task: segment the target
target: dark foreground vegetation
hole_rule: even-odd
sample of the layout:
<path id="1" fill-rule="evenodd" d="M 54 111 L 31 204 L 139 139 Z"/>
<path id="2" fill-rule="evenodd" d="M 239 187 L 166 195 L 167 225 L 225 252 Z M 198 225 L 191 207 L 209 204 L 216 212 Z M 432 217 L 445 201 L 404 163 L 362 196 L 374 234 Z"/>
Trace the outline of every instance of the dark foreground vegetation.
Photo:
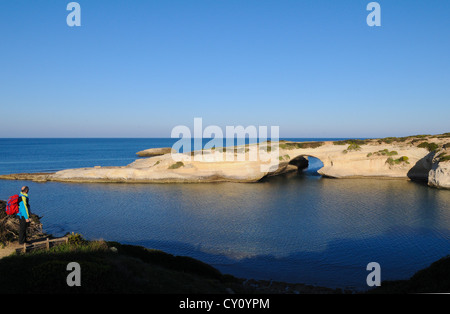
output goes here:
<path id="1" fill-rule="evenodd" d="M 143 247 L 103 241 L 86 241 L 76 235 L 69 242 L 52 248 L 48 251 L 43 250 L 22 254 L 16 254 L 0 259 L 0 293 L 48 293 L 52 294 L 63 293 L 125 293 L 138 294 L 142 293 L 153 294 L 225 294 L 229 293 L 244 294 L 268 293 L 275 294 L 321 294 L 358 293 L 354 291 L 348 291 L 298 284 L 240 279 L 229 275 L 223 275 L 218 270 L 207 264 L 189 257 L 176 256 L 157 250 L 148 249 Z M 450 256 L 433 263 L 430 267 L 418 272 L 409 280 L 383 281 L 380 287 L 362 293 L 399 294 L 429 292 L 450 292 Z M 66 266 L 71 262 L 79 263 L 81 270 L 81 286 L 68 287 L 66 280 L 70 272 Z"/>
<path id="2" fill-rule="evenodd" d="M 199 261 L 186 257 L 177 257 L 160 251 L 148 250 L 144 248 L 97 241 L 82 243 L 68 243 L 52 248 L 48 251 L 38 251 L 5 257 L 0 260 L 0 293 L 226 293 L 226 288 L 232 284 L 215 269 Z M 79 263 L 81 270 L 81 286 L 68 287 L 66 280 L 69 273 L 66 266 L 71 262 Z"/>
<path id="3" fill-rule="evenodd" d="M 383 281 L 380 287 L 371 290 L 367 293 L 375 293 L 390 294 L 395 293 L 399 294 L 414 293 L 450 293 L 450 256 L 447 256 L 433 263 L 428 267 L 415 273 L 409 280 Z"/>
<path id="4" fill-rule="evenodd" d="M 267 281 L 245 280 L 222 274 L 216 269 L 209 265 L 195 259 L 183 256 L 176 256 L 157 250 L 148 249 L 143 247 L 103 241 L 86 241 L 77 235 L 71 235 L 68 243 L 53 247 L 48 251 L 38 250 L 23 254 L 15 254 L 0 259 L 0 293 L 44 293 L 48 294 L 69 293 L 127 293 L 138 294 L 142 293 L 153 294 L 220 294 L 235 293 L 239 294 L 268 293 L 341 293 L 343 291 L 300 284 L 275 283 Z M 80 266 L 81 272 L 81 286 L 68 286 L 66 279 L 71 271 L 66 269 L 69 262 L 77 262 Z"/>

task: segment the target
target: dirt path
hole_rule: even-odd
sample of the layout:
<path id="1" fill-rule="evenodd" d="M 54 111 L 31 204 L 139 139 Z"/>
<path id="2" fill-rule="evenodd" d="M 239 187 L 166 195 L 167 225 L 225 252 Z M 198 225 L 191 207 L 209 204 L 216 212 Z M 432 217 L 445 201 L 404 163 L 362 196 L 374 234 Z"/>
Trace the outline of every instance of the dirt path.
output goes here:
<path id="1" fill-rule="evenodd" d="M 23 247 L 23 245 L 19 245 L 19 243 L 17 242 L 12 242 L 14 243 L 10 243 L 4 247 L 1 247 L 0 250 L 0 259 L 2 258 L 10 255 L 16 251 L 16 249 Z"/>

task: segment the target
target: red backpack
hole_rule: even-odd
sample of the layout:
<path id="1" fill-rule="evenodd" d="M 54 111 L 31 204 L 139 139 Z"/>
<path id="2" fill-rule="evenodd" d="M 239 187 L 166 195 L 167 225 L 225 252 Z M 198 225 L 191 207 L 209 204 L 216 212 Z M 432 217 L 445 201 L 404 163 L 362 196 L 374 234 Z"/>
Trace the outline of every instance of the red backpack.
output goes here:
<path id="1" fill-rule="evenodd" d="M 19 211 L 19 195 L 12 195 L 8 200 L 6 208 L 6 214 L 9 215 L 13 215 L 18 213 Z"/>

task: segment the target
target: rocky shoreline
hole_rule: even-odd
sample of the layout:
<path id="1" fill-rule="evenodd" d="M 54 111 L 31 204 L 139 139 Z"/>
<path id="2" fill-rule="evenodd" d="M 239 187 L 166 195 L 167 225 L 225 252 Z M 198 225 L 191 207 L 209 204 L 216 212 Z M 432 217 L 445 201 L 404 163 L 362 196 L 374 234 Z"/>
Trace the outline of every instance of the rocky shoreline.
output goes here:
<path id="1" fill-rule="evenodd" d="M 15 215 L 11 216 L 7 215 L 5 211 L 6 207 L 6 201 L 0 200 L 0 241 L 3 245 L 7 245 L 9 243 L 18 242 L 19 226 L 19 219 Z M 30 218 L 30 223 L 27 229 L 27 240 L 33 240 L 51 237 L 43 232 L 43 226 L 40 220 L 42 218 L 35 214 L 31 213 Z"/>
<path id="2" fill-rule="evenodd" d="M 51 173 L 25 173 L 0 175 L 0 179 L 11 180 L 32 180 L 38 182 L 54 181 L 61 182 L 143 183 L 172 183 L 219 182 L 223 181 L 236 182 L 257 182 L 266 177 L 301 170 L 307 166 L 309 156 L 322 160 L 323 166 L 318 172 L 324 177 L 337 178 L 397 178 L 427 182 L 428 186 L 450 190 L 450 133 L 436 135 L 421 135 L 396 138 L 318 142 L 291 142 L 287 141 L 269 142 L 232 147 L 231 149 L 216 148 L 183 154 L 174 153 L 171 148 L 160 148 L 145 150 L 136 154 L 152 157 L 140 158 L 127 166 L 113 167 L 105 167 L 99 166 L 88 168 L 69 169 Z M 263 151 L 267 154 L 263 159 Z"/>

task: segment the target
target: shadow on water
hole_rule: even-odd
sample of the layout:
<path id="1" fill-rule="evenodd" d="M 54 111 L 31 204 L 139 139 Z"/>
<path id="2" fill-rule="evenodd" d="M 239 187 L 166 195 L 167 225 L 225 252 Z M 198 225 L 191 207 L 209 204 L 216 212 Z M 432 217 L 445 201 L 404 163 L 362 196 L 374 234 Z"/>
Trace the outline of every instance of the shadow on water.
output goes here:
<path id="1" fill-rule="evenodd" d="M 402 230 L 404 238 L 414 239 L 407 243 L 406 248 L 404 241 L 398 241 L 396 236 L 392 236 L 399 230 L 392 230 L 381 236 L 357 239 L 337 239 L 330 241 L 325 249 L 319 252 L 301 251 L 291 253 L 285 256 L 260 255 L 237 259 L 230 258 L 224 255 L 207 252 L 201 248 L 179 242 L 141 241 L 131 241 L 125 243 L 161 250 L 176 255 L 193 257 L 211 265 L 223 273 L 247 279 L 282 281 L 292 283 L 300 283 L 334 288 L 351 289 L 359 291 L 364 291 L 368 289 L 366 279 L 369 273 L 366 269 L 368 263 L 375 262 L 380 263 L 382 274 L 382 280 L 395 280 L 408 279 L 418 271 L 427 267 L 433 262 L 450 254 L 449 230 L 442 231 L 441 237 L 437 238 L 425 230 L 406 227 Z M 423 245 L 433 248 L 439 247 L 439 251 L 433 250 L 429 252 L 424 252 Z M 410 260 L 415 260 L 412 266 Z"/>
<path id="2" fill-rule="evenodd" d="M 287 180 L 299 180 L 306 179 L 312 177 L 321 178 L 322 176 L 318 172 L 324 165 L 320 159 L 310 156 L 298 156 L 290 161 L 289 164 L 297 167 L 297 171 L 294 171 L 274 176 L 263 177 L 259 182 L 275 182 L 280 183 Z"/>

